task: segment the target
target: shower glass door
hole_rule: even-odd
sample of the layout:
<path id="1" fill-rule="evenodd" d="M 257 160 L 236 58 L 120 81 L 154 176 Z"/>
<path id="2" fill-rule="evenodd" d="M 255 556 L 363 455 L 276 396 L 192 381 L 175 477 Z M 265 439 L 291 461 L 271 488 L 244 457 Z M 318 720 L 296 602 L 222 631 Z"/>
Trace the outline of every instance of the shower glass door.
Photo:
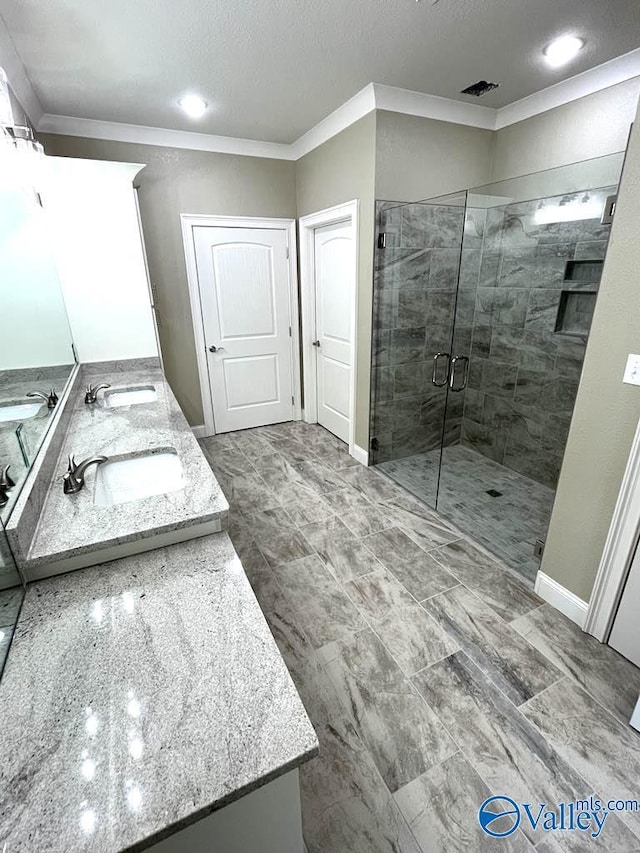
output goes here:
<path id="1" fill-rule="evenodd" d="M 536 544 L 545 540 L 573 411 L 611 226 L 605 215 L 617 188 L 623 156 L 614 155 L 471 190 L 467 195 L 439 481 L 436 508 L 532 583 L 539 567 Z"/>
<path id="2" fill-rule="evenodd" d="M 374 270 L 374 338 L 372 376 L 371 462 L 533 583 L 539 564 L 537 544 L 545 539 L 577 392 L 611 226 L 606 217 L 620 178 L 624 152 L 477 188 L 467 192 L 411 204 L 378 202 L 378 239 Z"/>
<path id="3" fill-rule="evenodd" d="M 401 204 L 378 202 L 378 237 L 374 277 L 374 339 L 372 369 L 371 461 L 432 507 L 436 506 L 442 447 L 459 439 L 460 424 L 454 424 L 451 416 L 459 400 L 454 399 L 447 413 L 452 355 L 452 344 L 465 216 L 466 192 L 417 203 Z"/>

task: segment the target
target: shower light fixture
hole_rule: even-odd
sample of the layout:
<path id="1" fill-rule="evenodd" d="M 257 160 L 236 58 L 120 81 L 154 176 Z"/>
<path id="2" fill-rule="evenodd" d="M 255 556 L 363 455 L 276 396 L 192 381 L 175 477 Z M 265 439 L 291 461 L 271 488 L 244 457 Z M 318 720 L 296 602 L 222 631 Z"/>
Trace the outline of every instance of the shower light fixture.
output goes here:
<path id="1" fill-rule="evenodd" d="M 200 118 L 206 111 L 208 105 L 206 101 L 198 95 L 192 94 L 188 94 L 179 99 L 178 104 L 187 115 L 191 118 Z"/>
<path id="2" fill-rule="evenodd" d="M 546 204 L 542 202 L 534 213 L 534 220 L 537 225 L 578 221 L 590 219 L 600 219 L 602 212 L 602 202 L 597 198 L 592 198 L 586 193 L 582 199 L 572 200 L 563 204 Z"/>
<path id="3" fill-rule="evenodd" d="M 547 62 L 552 68 L 557 68 L 563 66 L 576 56 L 584 46 L 584 40 L 575 36 L 563 36 L 553 41 L 545 48 L 543 52 Z"/>

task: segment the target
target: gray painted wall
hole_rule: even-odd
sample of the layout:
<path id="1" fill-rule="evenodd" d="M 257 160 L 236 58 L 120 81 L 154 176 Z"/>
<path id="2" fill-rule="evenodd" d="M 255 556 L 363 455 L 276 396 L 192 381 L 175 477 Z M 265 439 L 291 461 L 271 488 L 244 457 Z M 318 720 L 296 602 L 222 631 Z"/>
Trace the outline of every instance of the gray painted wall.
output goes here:
<path id="1" fill-rule="evenodd" d="M 638 352 L 640 321 L 640 301 L 638 295 L 640 260 L 640 219 L 638 208 L 640 193 L 640 110 L 635 122 L 620 187 L 618 206 L 613 225 L 578 394 L 559 482 L 555 506 L 541 570 L 585 600 L 589 599 L 640 413 L 640 388 L 623 384 L 622 377 L 628 352 Z"/>
<path id="2" fill-rule="evenodd" d="M 626 148 L 630 126 L 633 121 L 640 94 L 640 76 L 611 87 L 500 130 L 496 133 L 490 180 L 499 180 L 565 165 L 622 151 Z"/>
<path id="3" fill-rule="evenodd" d="M 140 208 L 151 278 L 156 287 L 160 322 L 159 332 L 167 377 L 190 423 L 195 426 L 204 423 L 197 367 L 195 346 L 180 222 L 180 213 L 294 218 L 296 214 L 295 166 L 293 162 L 72 137 L 42 134 L 41 138 L 47 154 L 103 160 L 143 163 L 148 165 L 138 176 Z"/>
<path id="4" fill-rule="evenodd" d="M 373 111 L 296 162 L 297 216 L 303 216 L 354 199 L 359 199 L 359 260 L 358 279 L 359 291 L 357 325 L 358 333 L 355 440 L 356 444 L 366 449 L 368 444 L 372 309 L 373 297 L 373 261 L 376 115 Z"/>
<path id="5" fill-rule="evenodd" d="M 376 198 L 385 200 L 416 201 L 472 187 L 489 182 L 495 133 L 492 131 L 380 110 L 377 114 L 376 141 Z"/>

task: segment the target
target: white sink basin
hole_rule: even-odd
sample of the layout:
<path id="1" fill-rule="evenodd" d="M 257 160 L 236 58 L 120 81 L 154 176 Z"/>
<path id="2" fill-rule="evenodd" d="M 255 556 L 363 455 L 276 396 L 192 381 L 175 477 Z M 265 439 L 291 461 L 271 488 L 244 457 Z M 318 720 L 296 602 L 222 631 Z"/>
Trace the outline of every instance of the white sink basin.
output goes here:
<path id="1" fill-rule="evenodd" d="M 0 422 L 23 420 L 29 419 L 35 417 L 42 407 L 43 403 L 15 403 L 17 404 L 4 405 L 0 404 Z"/>
<path id="2" fill-rule="evenodd" d="M 183 488 L 185 483 L 182 465 L 176 452 L 168 450 L 104 463 L 97 468 L 94 498 L 94 504 L 98 506 L 113 506 L 157 495 L 173 492 Z"/>
<path id="3" fill-rule="evenodd" d="M 154 386 L 142 386 L 111 390 L 104 393 L 104 406 L 109 408 L 153 402 L 157 399 L 157 393 Z"/>

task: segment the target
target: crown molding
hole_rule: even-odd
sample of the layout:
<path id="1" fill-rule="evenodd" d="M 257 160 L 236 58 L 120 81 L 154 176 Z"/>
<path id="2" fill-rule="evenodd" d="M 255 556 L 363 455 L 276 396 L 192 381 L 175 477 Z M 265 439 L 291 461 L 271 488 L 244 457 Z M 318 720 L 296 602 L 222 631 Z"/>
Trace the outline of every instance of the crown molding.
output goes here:
<path id="1" fill-rule="evenodd" d="M 629 53 L 498 109 L 375 83 L 370 83 L 291 144 L 237 138 L 49 114 L 43 114 L 34 123 L 38 131 L 42 132 L 201 151 L 296 161 L 376 109 L 495 131 L 631 79 L 640 78 L 640 48 Z M 0 37 L 0 51 L 3 45 Z"/>
<path id="2" fill-rule="evenodd" d="M 43 108 L 34 90 L 25 68 L 16 50 L 10 35 L 3 20 L 0 15 L 0 65 L 6 73 L 11 88 L 15 96 L 34 128 L 36 128 L 44 112 Z"/>
<path id="3" fill-rule="evenodd" d="M 505 106 L 497 110 L 495 129 L 498 130 L 508 126 L 618 84 L 640 76 L 640 48 L 639 48 L 544 89 L 525 98 Z"/>
<path id="4" fill-rule="evenodd" d="M 494 130 L 497 110 L 477 104 L 464 102 L 400 88 L 374 83 L 375 103 L 376 109 L 395 112 L 479 128 Z"/>
<path id="5" fill-rule="evenodd" d="M 334 111 L 291 144 L 291 148 L 294 153 L 294 159 L 298 159 L 311 151 L 356 122 L 370 112 L 376 109 L 375 90 L 375 84 L 370 83 Z"/>
<path id="6" fill-rule="evenodd" d="M 262 158 L 291 160 L 295 159 L 291 145 L 287 144 L 212 135 L 195 132 L 183 131 L 50 114 L 44 113 L 37 125 L 38 132 L 48 133 L 174 148 L 249 156 Z"/>

